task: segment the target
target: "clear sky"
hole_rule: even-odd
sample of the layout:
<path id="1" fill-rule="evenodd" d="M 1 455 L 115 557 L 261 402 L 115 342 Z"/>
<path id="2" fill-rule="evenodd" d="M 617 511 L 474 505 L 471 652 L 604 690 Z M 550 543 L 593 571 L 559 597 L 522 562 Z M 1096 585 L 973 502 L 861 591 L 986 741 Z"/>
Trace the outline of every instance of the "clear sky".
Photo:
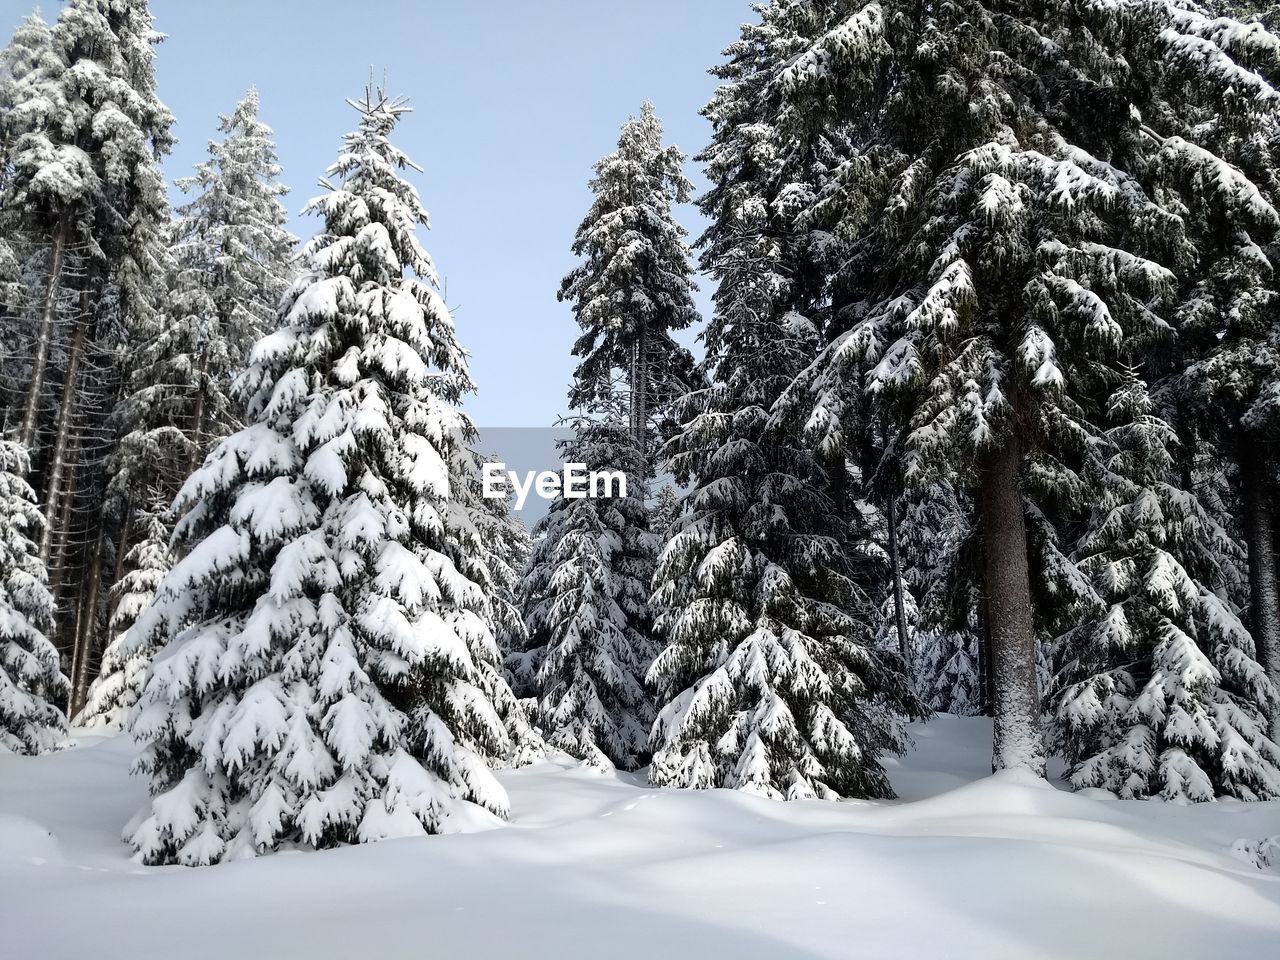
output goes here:
<path id="1" fill-rule="evenodd" d="M 480 392 L 466 405 L 481 428 L 548 426 L 563 412 L 577 326 L 556 295 L 560 278 L 574 264 L 569 244 L 589 201 L 587 183 L 594 160 L 613 149 L 621 123 L 649 98 L 665 124 L 669 140 L 693 155 L 705 145 L 710 127 L 698 112 L 717 82 L 705 72 L 752 14 L 747 0 L 231 0 L 151 0 L 158 29 L 169 36 L 157 53 L 160 93 L 177 118 L 178 145 L 165 170 L 173 180 L 203 158 L 219 112 L 227 114 L 251 84 L 261 93 L 263 119 L 276 130 L 297 235 L 314 233 L 315 221 L 297 216 L 356 116 L 343 99 L 359 94 L 370 76 L 411 99 L 416 112 L 404 121 L 397 141 L 425 170 L 416 180 L 433 220 L 425 240 L 443 278 Z M 6 38 L 36 0 L 0 0 L 0 25 Z M 678 214 L 694 236 L 702 229 L 698 213 L 691 206 Z M 52 21 L 60 5 L 44 0 L 41 12 Z M 691 160 L 688 171 L 700 188 L 703 182 Z M 698 300 L 708 304 L 706 283 Z"/>

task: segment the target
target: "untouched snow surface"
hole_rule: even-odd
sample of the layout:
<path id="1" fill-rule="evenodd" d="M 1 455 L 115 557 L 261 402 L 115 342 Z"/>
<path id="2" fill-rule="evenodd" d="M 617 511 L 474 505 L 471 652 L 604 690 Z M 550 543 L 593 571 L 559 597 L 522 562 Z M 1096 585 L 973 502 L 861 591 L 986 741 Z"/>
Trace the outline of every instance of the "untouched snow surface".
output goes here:
<path id="1" fill-rule="evenodd" d="M 500 776 L 511 794 L 513 821 L 503 826 L 483 812 L 453 825 L 455 834 L 314 853 L 287 853 L 207 868 L 147 868 L 131 861 L 119 831 L 145 799 L 145 784 L 126 773 L 136 749 L 129 739 L 81 737 L 79 746 L 35 759 L 0 754 L 0 957 L 30 960 L 204 958 L 534 958 L 907 958 L 1176 957 L 1183 960 L 1273 956 L 1280 941 L 1280 873 L 1261 871 L 1231 855 L 1234 840 L 1280 834 L 1280 803 L 1176 805 L 1115 800 L 1098 792 L 1072 795 L 1015 772 L 989 777 L 989 722 L 943 716 L 912 729 L 918 749 L 889 768 L 901 801 L 785 804 L 726 792 L 658 791 L 638 777 L 610 776 L 550 763 Z"/>

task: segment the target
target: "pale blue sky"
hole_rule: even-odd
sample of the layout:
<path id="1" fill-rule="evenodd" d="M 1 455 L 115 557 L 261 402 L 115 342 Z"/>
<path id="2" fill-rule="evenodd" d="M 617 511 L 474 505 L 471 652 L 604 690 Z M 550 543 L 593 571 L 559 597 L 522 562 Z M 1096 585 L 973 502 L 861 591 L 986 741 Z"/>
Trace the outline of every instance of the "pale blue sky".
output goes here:
<path id="1" fill-rule="evenodd" d="M 277 133 L 295 234 L 310 236 L 315 222 L 296 217 L 355 117 L 343 99 L 358 94 L 371 73 L 411 99 L 416 112 L 405 120 L 398 141 L 426 171 L 415 178 L 433 219 L 426 242 L 447 285 L 463 342 L 470 348 L 479 395 L 466 405 L 481 427 L 548 426 L 563 410 L 577 328 L 566 306 L 555 301 L 560 278 L 573 264 L 569 244 L 590 199 L 586 185 L 593 161 L 614 147 L 619 126 L 646 98 L 653 101 L 672 141 L 692 156 L 705 145 L 710 127 L 698 113 L 717 82 L 705 72 L 753 13 L 745 0 L 308 0 L 151 0 L 158 28 L 169 37 L 157 54 L 161 95 L 177 118 L 178 147 L 165 166 L 171 180 L 202 159 L 219 112 L 227 113 L 251 84 L 261 92 L 263 117 Z M 0 0 L 0 26 L 8 36 L 35 0 Z M 694 236 L 702 227 L 695 208 L 678 211 Z M 52 21 L 60 5 L 44 0 L 42 13 Z M 702 186 L 692 161 L 688 173 Z M 708 302 L 705 282 L 698 301 Z"/>

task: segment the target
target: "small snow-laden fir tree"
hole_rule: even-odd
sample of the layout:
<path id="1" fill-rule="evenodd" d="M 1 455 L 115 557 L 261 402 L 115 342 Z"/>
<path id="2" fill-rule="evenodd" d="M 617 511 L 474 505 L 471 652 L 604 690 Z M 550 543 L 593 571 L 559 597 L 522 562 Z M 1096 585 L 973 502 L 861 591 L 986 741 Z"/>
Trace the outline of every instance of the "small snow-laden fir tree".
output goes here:
<path id="1" fill-rule="evenodd" d="M 172 521 L 167 505 L 158 500 L 135 512 L 132 523 L 142 536 L 126 554 L 122 563 L 123 573 L 112 586 L 112 606 L 108 628 L 110 639 L 103 653 L 99 675 L 88 690 L 85 705 L 74 719 L 74 726 L 87 729 L 124 730 L 144 688 L 147 671 L 155 654 L 154 638 L 139 638 L 132 630 L 174 565 L 171 549 Z"/>
<path id="2" fill-rule="evenodd" d="M 0 748 L 23 754 L 36 754 L 53 748 L 66 733 L 66 719 L 56 703 L 68 694 L 68 680 L 61 671 L 57 651 L 48 638 L 54 615 L 53 600 L 47 588 L 45 567 L 37 555 L 35 541 L 44 520 L 34 501 L 34 494 L 24 478 L 29 468 L 27 450 L 15 442 L 4 440 L 0 442 Z"/>
<path id="3" fill-rule="evenodd" d="M 683 509 L 681 494 L 671 483 L 664 483 L 658 489 L 653 499 L 653 504 L 650 510 L 650 528 L 659 542 L 664 542 L 680 517 Z"/>
<path id="4" fill-rule="evenodd" d="M 983 707 L 978 656 L 978 612 L 980 601 L 974 575 L 972 551 L 974 536 L 971 508 L 950 484 L 938 483 L 922 489 L 913 489 L 902 498 L 901 545 L 905 580 L 918 610 L 912 641 L 912 673 L 917 694 L 934 711 L 967 716 L 980 715 Z"/>
<path id="5" fill-rule="evenodd" d="M 521 589 L 530 637 L 526 669 L 536 669 L 534 684 L 538 701 L 537 717 L 549 744 L 600 770 L 633 770 L 645 763 L 649 729 L 654 717 L 653 703 L 643 680 L 654 655 L 648 599 L 656 543 L 648 528 L 645 505 L 640 495 L 647 466 L 622 419 L 602 414 L 594 418 L 582 416 L 572 420 L 573 436 L 559 444 L 566 462 L 585 464 L 588 470 L 624 474 L 626 495 L 614 485 L 602 497 L 558 498 L 534 530 L 534 548 Z"/>
<path id="6" fill-rule="evenodd" d="M 456 546 L 452 554 L 460 571 L 483 588 L 485 620 L 495 641 L 498 655 L 494 661 L 476 660 L 476 684 L 493 707 L 506 732 L 508 742 L 502 753 L 492 756 L 493 763 L 519 767 L 545 758 L 547 746 L 530 719 L 536 711 L 535 703 L 525 695 L 522 676 L 515 675 L 509 666 L 514 650 L 524 650 L 528 642 L 528 629 L 519 606 L 518 584 L 531 550 L 530 534 L 521 521 L 510 513 L 508 500 L 483 496 L 482 468 L 486 458 L 473 451 L 476 433 L 469 421 L 459 421 L 460 432 L 451 446 L 452 496 L 445 518 L 448 542 Z M 460 400 L 455 377 L 451 387 L 442 388 L 440 395 Z"/>
<path id="7" fill-rule="evenodd" d="M 478 543 L 457 541 L 450 467 L 466 420 L 443 396 L 440 384 L 469 385 L 465 356 L 437 287 L 436 271 L 414 232 L 428 220 L 415 188 L 401 174 L 413 164 L 388 138 L 408 106 L 372 91 L 355 106 L 361 118 L 329 173 L 328 192 L 308 206 L 324 218 L 324 230 L 305 247 L 305 271 L 284 300 L 278 329 L 259 341 L 237 386 L 247 407 L 247 426 L 222 442 L 179 492 L 175 543 L 183 554 L 134 631 L 165 644 L 153 663 L 132 730 L 146 744 L 136 768 L 150 778 L 153 797 L 125 833 L 146 863 L 204 864 L 296 845 L 313 848 L 436 832 L 458 801 L 468 800 L 504 816 L 508 799 L 485 762 L 511 752 L 490 692 L 501 680 L 482 587 L 462 570 L 483 567 Z"/>
<path id="8" fill-rule="evenodd" d="M 842 514 L 827 494 L 830 480 L 815 461 L 766 428 L 769 377 L 759 376 L 733 347 L 720 369 L 731 378 L 690 396 L 683 404 L 691 412 L 682 430 L 665 448 L 678 478 L 694 485 L 658 561 L 653 598 L 657 633 L 667 645 L 648 672 L 661 708 L 651 735 L 654 753 L 650 776 L 657 785 L 690 788 L 730 787 L 781 799 L 892 796 L 878 757 L 903 748 L 900 717 L 918 712 L 897 653 L 876 647 L 874 610 L 853 579 L 849 545 L 831 519 Z M 726 329 L 727 340 L 764 334 L 766 324 Z M 768 361 L 767 343 L 784 343 L 766 335 L 756 354 Z"/>
<path id="9" fill-rule="evenodd" d="M 573 251 L 581 261 L 563 280 L 558 298 L 570 302 L 582 332 L 572 351 L 580 359 L 569 398 L 573 410 L 611 406 L 623 383 L 630 402 L 629 427 L 646 458 L 652 450 L 646 438 L 656 427 L 662 436 L 672 403 L 698 381 L 692 356 L 671 334 L 692 325 L 699 317 L 693 299 L 693 268 L 685 241 L 686 232 L 674 217 L 672 206 L 687 200 L 692 186 L 683 172 L 684 156 L 676 146 L 663 146 L 663 129 L 651 103 L 645 103 L 639 117 L 631 117 L 623 126 L 616 151 L 598 161 L 590 186 L 595 200 L 575 234 Z"/>
<path id="10" fill-rule="evenodd" d="M 1063 640 L 1075 658 L 1065 669 L 1066 685 L 1058 709 L 1076 787 L 1102 787 L 1127 798 L 1158 796 L 1174 801 L 1203 801 L 1226 795 L 1248 800 L 1280 798 L 1280 748 L 1267 737 L 1266 710 L 1280 694 L 1255 658 L 1254 642 L 1232 606 L 1214 590 L 1221 577 L 1221 559 L 1239 549 L 1191 495 L 1174 484 L 1173 434 L 1166 423 L 1153 415 L 1145 386 L 1136 377 L 1118 387 L 1109 405 L 1113 425 L 1090 464 L 1096 505 L 1088 531 L 1080 541 L 1079 567 L 1094 579 L 1100 601 L 1093 614 Z"/>
<path id="11" fill-rule="evenodd" d="M 502 479 L 497 486 L 501 496 L 485 497 L 482 486 L 476 497 L 477 505 L 475 523 L 480 541 L 485 551 L 485 563 L 489 576 L 489 597 L 492 629 L 504 658 L 511 653 L 525 650 L 528 645 L 528 629 L 521 612 L 518 594 L 519 582 L 532 551 L 532 538 L 527 527 L 511 510 L 511 492 L 509 480 Z M 478 476 L 485 462 L 497 462 L 491 457 L 474 457 L 474 465 Z"/>

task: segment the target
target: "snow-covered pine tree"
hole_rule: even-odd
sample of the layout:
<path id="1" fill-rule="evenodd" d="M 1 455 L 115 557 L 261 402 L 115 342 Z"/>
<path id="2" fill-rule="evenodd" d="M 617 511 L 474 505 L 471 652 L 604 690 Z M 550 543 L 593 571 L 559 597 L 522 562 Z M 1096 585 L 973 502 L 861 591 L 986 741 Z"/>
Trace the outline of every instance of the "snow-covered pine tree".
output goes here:
<path id="1" fill-rule="evenodd" d="M 682 498 L 677 489 L 670 483 L 663 483 L 653 497 L 653 504 L 650 510 L 650 528 L 660 543 L 666 540 L 683 511 Z"/>
<path id="2" fill-rule="evenodd" d="M 842 333 L 800 387 L 813 402 L 815 443 L 826 439 L 846 397 L 870 392 L 886 420 L 907 437 L 906 474 L 909 484 L 948 480 L 977 503 L 995 713 L 994 766 L 1044 770 L 1037 668 L 1036 619 L 1027 558 L 1027 494 L 1041 482 L 1033 471 L 1071 481 L 1070 471 L 1044 470 L 1044 451 L 1076 458 L 1102 418 L 1101 404 L 1122 354 L 1135 355 L 1167 336 L 1179 271 L 1193 266 L 1195 252 L 1178 211 L 1161 205 L 1165 194 L 1145 189 L 1142 177 L 1158 151 L 1150 125 L 1178 121 L 1178 112 L 1147 102 L 1152 77 L 1201 51 L 1203 66 L 1226 76 L 1233 68 L 1230 36 L 1217 34 L 1183 4 L 1033 4 L 1011 15 L 997 3 L 970 0 L 942 5 L 850 0 L 831 5 L 827 32 L 780 71 L 777 80 L 811 120 L 826 113 L 831 123 L 859 124 L 855 167 L 866 173 L 832 185 L 851 254 L 837 283 Z"/>
<path id="3" fill-rule="evenodd" d="M 672 403 L 698 381 L 691 354 L 672 337 L 673 332 L 689 327 L 699 318 L 693 299 L 693 270 L 683 228 L 674 218 L 671 205 L 687 201 L 692 186 L 681 169 L 685 157 L 676 146 L 663 146 L 663 129 L 651 103 L 644 103 L 640 116 L 630 118 L 623 126 L 616 151 L 597 162 L 590 186 L 595 200 L 575 234 L 573 250 L 582 262 L 562 280 L 559 298 L 570 302 L 582 332 L 572 351 L 580 358 L 569 399 L 573 410 L 610 406 L 618 389 L 619 370 L 630 398 L 629 427 L 646 458 L 652 450 L 647 438 L 655 424 L 661 430 Z"/>
<path id="4" fill-rule="evenodd" d="M 508 755 L 511 745 L 486 688 L 502 684 L 481 587 L 459 567 L 482 568 L 480 544 L 456 540 L 450 466 L 466 420 L 442 395 L 440 383 L 469 384 L 465 356 L 437 287 L 436 271 L 414 232 L 428 221 L 418 193 L 401 173 L 414 165 L 388 138 L 408 106 L 371 90 L 355 106 L 361 118 L 329 172 L 328 192 L 308 206 L 324 218 L 324 229 L 304 248 L 304 272 L 282 303 L 279 329 L 259 341 L 237 386 L 247 406 L 247 426 L 222 442 L 179 492 L 175 541 L 184 554 L 135 628 L 138 638 L 160 642 L 133 728 L 146 745 L 137 768 L 150 777 L 154 798 L 127 829 L 127 838 L 147 863 L 204 864 L 293 845 L 315 848 L 437 831 L 457 801 L 468 800 L 504 816 L 508 802 L 485 760 Z"/>
<path id="5" fill-rule="evenodd" d="M 126 390 L 114 413 L 122 436 L 108 464 L 111 510 L 120 517 L 125 546 L 136 524 L 147 525 L 146 516 L 132 517 L 133 506 L 158 496 L 167 503 L 215 443 L 239 427 L 242 413 L 231 389 L 234 376 L 245 367 L 249 349 L 272 325 L 280 297 L 287 287 L 296 239 L 283 227 L 288 215 L 281 200 L 287 191 L 278 181 L 280 170 L 270 129 L 258 118 L 259 97 L 252 89 L 229 116 L 220 117 L 219 129 L 225 139 L 209 143 L 210 159 L 198 165 L 194 176 L 178 183 L 192 198 L 171 227 L 170 297 L 164 320 L 143 333 L 132 349 Z M 114 628 L 100 670 L 101 681 L 122 667 L 115 650 L 119 633 Z M 116 582 L 127 582 L 135 573 L 130 563 L 143 555 L 128 550 L 115 567 Z"/>
<path id="6" fill-rule="evenodd" d="M 250 347 L 270 328 L 291 273 L 296 239 L 284 228 L 288 215 L 281 198 L 288 192 L 279 182 L 280 170 L 271 130 L 259 118 L 259 97 L 252 89 L 228 116 L 220 116 L 218 128 L 224 139 L 209 143 L 209 159 L 196 166 L 195 175 L 177 183 L 192 199 L 178 210 L 171 232 L 173 262 L 168 316 L 147 341 L 136 346 L 128 394 L 116 413 L 125 430 L 113 463 L 113 489 L 118 497 L 139 499 L 147 487 L 159 483 L 172 494 L 217 442 L 239 427 L 242 414 L 231 394 L 232 378 L 244 368 Z"/>
<path id="7" fill-rule="evenodd" d="M 504 495 L 500 497 L 484 497 L 482 490 L 477 497 L 478 508 L 475 519 L 478 537 L 485 550 L 485 565 L 489 575 L 488 597 L 491 610 L 491 627 L 503 657 L 525 650 L 528 645 L 528 630 L 522 615 L 518 593 L 520 580 L 532 552 L 532 539 L 528 529 L 521 520 L 512 513 L 509 482 L 500 485 Z M 477 471 L 482 470 L 484 461 L 492 462 L 492 458 L 476 457 L 475 464 Z"/>
<path id="8" fill-rule="evenodd" d="M 1280 168 L 1276 150 L 1280 125 L 1280 36 L 1227 17 L 1209 17 L 1193 9 L 1178 13 L 1182 35 L 1170 45 L 1169 69 L 1154 94 L 1177 106 L 1151 122 L 1153 144 L 1158 150 L 1155 172 L 1164 188 L 1178 200 L 1199 256 L 1195 271 L 1184 278 L 1178 320 L 1180 339 L 1173 374 L 1164 385 L 1164 401 L 1193 427 L 1184 431 L 1189 453 L 1201 442 L 1211 446 L 1222 461 L 1235 463 L 1234 487 L 1246 550 L 1250 599 L 1247 620 L 1272 683 L 1280 685 L 1280 565 L 1276 541 L 1280 427 L 1280 335 L 1275 265 L 1280 254 Z M 1271 29 L 1279 29 L 1272 3 L 1215 3 L 1233 14 L 1261 13 Z M 1272 739 L 1280 740 L 1280 705 L 1276 704 L 1270 718 Z"/>
<path id="9" fill-rule="evenodd" d="M 573 437 L 559 445 L 566 462 L 585 464 L 588 471 L 622 472 L 627 478 L 626 495 L 576 498 L 559 497 L 534 530 L 534 548 L 521 589 L 530 636 L 528 653 L 516 663 L 523 671 L 535 670 L 534 685 L 538 699 L 537 717 L 549 744 L 600 770 L 635 769 L 646 760 L 649 729 L 654 717 L 652 701 L 644 686 L 644 676 L 656 652 L 650 639 L 649 587 L 656 544 L 648 530 L 645 506 L 639 494 L 647 466 L 622 416 L 599 415 L 572 420 Z"/>
<path id="10" fill-rule="evenodd" d="M 49 570 L 51 591 L 60 610 L 57 642 L 72 666 L 72 710 L 89 683 L 88 668 L 97 639 L 119 512 L 103 509 L 106 476 L 103 460 L 114 436 L 109 419 L 128 349 L 155 329 L 165 291 L 166 227 L 169 221 L 167 190 L 158 161 L 171 149 L 171 115 L 155 94 L 154 48 L 158 40 L 147 0 L 72 0 L 64 6 L 50 33 L 49 54 L 17 84 L 12 120 L 17 131 L 4 190 L 6 218 L 39 273 L 29 286 L 31 328 L 22 357 L 27 374 L 15 418 L 16 437 L 32 450 L 33 482 L 41 491 L 46 524 L 38 549 Z"/>
<path id="11" fill-rule="evenodd" d="M 34 544 L 44 519 L 35 504 L 34 493 L 25 479 L 29 466 L 26 450 L 16 442 L 0 439 L 0 747 L 23 754 L 36 754 L 54 747 L 66 731 L 65 717 L 55 702 L 65 697 L 68 683 L 60 668 L 57 652 L 47 636 L 53 623 L 53 602 L 46 585 L 46 572 Z"/>
<path id="12" fill-rule="evenodd" d="M 110 639 L 102 654 L 100 672 L 88 690 L 83 709 L 74 717 L 73 726 L 89 729 L 125 730 L 131 711 L 141 697 L 147 672 L 156 651 L 152 641 L 131 635 L 131 630 L 151 602 L 159 586 L 172 569 L 173 559 L 170 547 L 172 524 L 166 498 L 139 508 L 131 522 L 141 538 L 128 551 L 121 561 L 122 572 L 111 588 L 112 610 L 108 627 Z"/>
<path id="13" fill-rule="evenodd" d="M 13 113 L 16 134 L 6 195 L 30 242 L 48 251 L 32 361 L 32 376 L 18 437 L 29 443 L 37 430 L 45 374 L 51 353 L 67 263 L 73 255 L 88 261 L 78 272 L 84 293 L 101 296 L 92 281 L 116 283 L 121 314 L 146 314 L 154 305 L 148 290 L 157 275 L 155 249 L 159 227 L 169 219 L 165 186 L 157 161 L 170 149 L 172 116 L 155 95 L 154 46 L 159 41 L 146 0 L 70 0 L 51 30 L 50 45 L 54 55 L 44 58 L 17 86 Z M 92 316 L 76 318 L 79 325 L 92 322 Z"/>
<path id="14" fill-rule="evenodd" d="M 531 699 L 521 699 L 527 691 L 527 677 L 511 670 L 512 651 L 526 649 L 529 633 L 519 606 L 518 583 L 531 549 L 529 533 L 521 521 L 510 513 L 508 500 L 483 497 L 483 456 L 475 452 L 476 431 L 467 419 L 459 418 L 453 442 L 447 445 L 451 477 L 450 502 L 443 516 L 451 556 L 460 572 L 480 587 L 484 597 L 483 616 L 495 642 L 497 658 L 475 660 L 475 682 L 485 700 L 491 703 L 505 730 L 508 746 L 490 759 L 511 766 L 522 766 L 544 758 L 548 747 L 530 720 L 537 707 Z M 468 382 L 447 374 L 435 383 L 447 403 L 456 404 L 470 388 Z"/>
<path id="15" fill-rule="evenodd" d="M 1144 384 L 1132 377 L 1116 390 L 1110 402 L 1112 425 L 1088 464 L 1096 504 L 1088 530 L 1080 542 L 1079 565 L 1095 582 L 1098 601 L 1091 615 L 1063 639 L 1072 659 L 1064 672 L 1067 685 L 1058 708 L 1075 787 L 1102 787 L 1127 798 L 1159 795 L 1170 801 L 1206 801 L 1222 794 L 1248 800 L 1280 798 L 1280 747 L 1267 737 L 1266 711 L 1280 695 L 1254 656 L 1253 641 L 1231 606 L 1216 591 L 1223 561 L 1239 548 L 1190 494 L 1176 486 L 1172 429 L 1154 414 Z"/>
<path id="16" fill-rule="evenodd" d="M 918 611 L 912 643 L 912 671 L 916 692 L 931 710 L 965 716 L 980 715 L 983 705 L 979 658 L 978 627 L 979 596 L 972 555 L 973 521 L 971 508 L 950 485 L 941 482 L 907 491 L 902 498 L 901 543 L 905 579 Z"/>
<path id="17" fill-rule="evenodd" d="M 691 488 L 658 563 L 653 600 L 658 632 L 667 645 L 648 672 L 661 708 L 653 729 L 651 779 L 659 785 L 691 788 L 730 787 L 779 798 L 893 795 L 878 757 L 902 750 L 901 714 L 916 712 L 897 652 L 877 649 L 874 610 L 854 580 L 845 505 L 830 496 L 836 484 L 824 465 L 802 447 L 798 430 L 788 422 L 770 423 L 774 403 L 816 351 L 820 289 L 813 281 L 812 235 L 795 214 L 811 205 L 820 144 L 813 140 L 788 141 L 775 135 L 780 99 L 770 96 L 769 80 L 794 52 L 796 3 L 759 6 L 762 23 L 747 25 L 716 72 L 725 82 L 704 111 L 715 127 L 712 144 L 702 155 L 713 187 L 699 202 L 713 223 L 701 241 L 703 266 L 717 281 L 714 312 L 704 336 L 712 384 L 678 404 L 683 426 L 664 451 L 678 480 Z M 847 473 L 843 458 L 833 468 Z"/>

